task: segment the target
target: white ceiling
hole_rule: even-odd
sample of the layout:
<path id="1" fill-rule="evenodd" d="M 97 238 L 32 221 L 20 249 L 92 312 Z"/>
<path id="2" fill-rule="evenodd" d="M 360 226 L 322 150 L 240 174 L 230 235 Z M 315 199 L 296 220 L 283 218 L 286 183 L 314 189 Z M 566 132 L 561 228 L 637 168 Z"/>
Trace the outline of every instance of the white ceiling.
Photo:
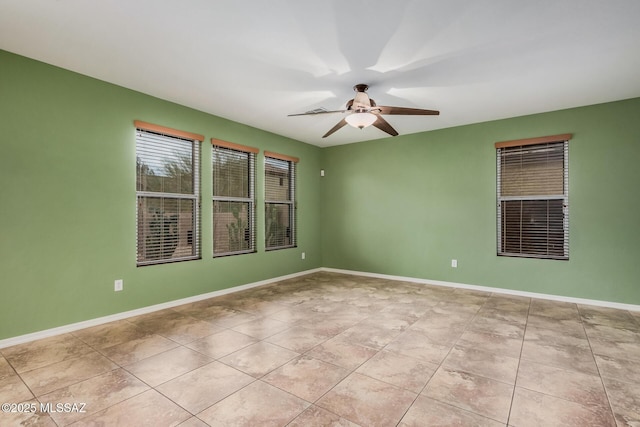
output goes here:
<path id="1" fill-rule="evenodd" d="M 286 116 L 319 108 L 341 109 L 354 94 L 352 87 L 358 83 L 370 84 L 369 94 L 378 104 L 441 110 L 441 116 L 386 116 L 400 134 L 405 134 L 640 96 L 640 0 L 283 0 L 0 0 L 0 48 L 196 109 L 319 146 L 329 146 L 389 136 L 374 127 L 360 130 L 347 126 L 325 139 L 320 137 L 343 117 L 341 113 L 299 117 Z"/>

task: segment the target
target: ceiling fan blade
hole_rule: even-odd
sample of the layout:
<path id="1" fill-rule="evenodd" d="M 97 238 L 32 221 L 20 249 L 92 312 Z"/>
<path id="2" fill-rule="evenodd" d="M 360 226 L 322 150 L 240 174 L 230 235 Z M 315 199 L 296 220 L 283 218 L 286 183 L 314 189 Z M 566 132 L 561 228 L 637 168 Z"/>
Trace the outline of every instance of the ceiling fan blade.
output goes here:
<path id="1" fill-rule="evenodd" d="M 399 115 L 440 115 L 439 111 L 433 110 L 422 109 L 414 108 L 398 107 L 388 106 L 378 106 L 375 108 L 380 110 L 380 114 Z"/>
<path id="2" fill-rule="evenodd" d="M 324 135 L 323 136 L 322 138 L 326 138 L 328 136 L 332 134 L 338 130 L 343 127 L 347 124 L 346 120 L 344 118 L 339 122 Z"/>
<path id="3" fill-rule="evenodd" d="M 377 128 L 393 136 L 397 136 L 398 132 L 381 116 L 379 114 L 376 120 L 372 125 Z"/>
<path id="4" fill-rule="evenodd" d="M 289 114 L 288 117 L 295 116 L 312 115 L 316 115 L 334 113 L 343 113 L 347 111 L 348 110 L 334 110 L 330 111 L 322 110 L 315 110 L 303 113 Z"/>

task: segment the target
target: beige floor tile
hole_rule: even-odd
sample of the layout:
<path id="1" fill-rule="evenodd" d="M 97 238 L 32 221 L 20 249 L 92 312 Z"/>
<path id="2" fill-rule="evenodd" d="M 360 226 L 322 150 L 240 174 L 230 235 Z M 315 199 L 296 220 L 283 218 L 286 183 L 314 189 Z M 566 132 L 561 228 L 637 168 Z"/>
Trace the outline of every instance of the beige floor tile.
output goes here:
<path id="1" fill-rule="evenodd" d="M 195 351 L 183 347 L 180 347 L 155 355 L 126 366 L 124 368 L 149 385 L 154 387 L 211 362 L 211 358 Z"/>
<path id="2" fill-rule="evenodd" d="M 93 352 L 73 359 L 69 359 L 26 372 L 21 374 L 22 378 L 36 396 L 36 397 L 89 378 L 99 375 L 117 368 L 118 366 L 97 352 Z"/>
<path id="3" fill-rule="evenodd" d="M 308 407 L 309 403 L 277 388 L 260 381 L 256 381 L 251 384 L 198 414 L 198 417 L 213 427 L 234 426 L 240 427 L 245 426 L 258 426 L 265 427 L 286 425 Z"/>
<path id="4" fill-rule="evenodd" d="M 300 321 L 307 321 L 319 314 L 318 311 L 313 311 L 307 306 L 285 306 L 285 308 L 279 311 L 268 316 L 269 318 L 277 320 L 291 324 L 295 324 Z"/>
<path id="5" fill-rule="evenodd" d="M 92 347 L 99 349 L 105 348 L 131 340 L 143 337 L 150 333 L 125 320 L 122 320 L 88 328 L 73 332 L 73 335 Z"/>
<path id="6" fill-rule="evenodd" d="M 516 387 L 509 422 L 509 426 L 520 427 L 615 427 L 616 424 L 610 411 L 603 411 L 598 408 L 589 408 L 577 403 Z"/>
<path id="7" fill-rule="evenodd" d="M 262 380 L 309 402 L 314 402 L 318 399 L 348 375 L 349 371 L 343 368 L 306 356 L 295 359 L 268 374 L 262 378 Z"/>
<path id="8" fill-rule="evenodd" d="M 515 384 L 519 360 L 518 358 L 509 357 L 461 346 L 456 346 L 451 351 L 443 363 L 443 367 L 449 369 L 463 371 L 492 379 L 510 384 Z"/>
<path id="9" fill-rule="evenodd" d="M 468 315 L 472 317 L 477 314 L 477 313 L 484 303 L 487 298 L 478 298 L 474 296 L 464 297 L 456 294 L 457 289 L 450 300 L 443 300 L 433 308 L 439 309 L 438 308 L 448 311 L 449 313 L 464 314 Z"/>
<path id="10" fill-rule="evenodd" d="M 152 317 L 153 314 L 147 318 L 136 322 L 136 325 L 150 333 L 156 334 L 172 340 L 181 344 L 185 344 L 215 333 L 220 332 L 222 328 L 211 323 L 188 316 L 180 314 L 174 311 L 171 311 L 162 316 Z"/>
<path id="11" fill-rule="evenodd" d="M 257 339 L 264 339 L 275 334 L 283 331 L 287 329 L 291 326 L 289 323 L 266 317 L 262 317 L 257 319 L 237 325 L 231 328 L 233 331 L 239 332 Z"/>
<path id="12" fill-rule="evenodd" d="M 420 319 L 422 321 L 426 321 L 430 324 L 436 326 L 445 325 L 443 326 L 470 322 L 478 310 L 475 306 L 472 309 L 466 308 L 464 304 L 461 304 L 455 301 L 443 300 L 436 305 L 430 308 Z"/>
<path id="13" fill-rule="evenodd" d="M 518 372 L 517 386 L 523 388 L 534 391 L 575 402 L 588 407 L 598 406 L 604 409 L 609 407 L 608 400 L 600 377 L 596 375 L 592 375 L 548 366 L 525 360 L 521 360 Z"/>
<path id="14" fill-rule="evenodd" d="M 267 338 L 266 341 L 299 353 L 302 353 L 329 339 L 331 336 L 321 332 L 310 328 L 299 326 L 293 326 L 291 328 L 274 335 Z"/>
<path id="15" fill-rule="evenodd" d="M 521 323 L 513 322 L 493 317 L 488 317 L 476 316 L 467 326 L 467 330 L 481 332 L 506 336 L 512 338 L 521 339 L 524 337 L 525 323 Z"/>
<path id="16" fill-rule="evenodd" d="M 380 350 L 399 335 L 403 331 L 396 329 L 385 329 L 378 326 L 367 324 L 362 322 L 349 328 L 337 336 L 339 338 L 345 341 L 378 350 Z"/>
<path id="17" fill-rule="evenodd" d="M 158 334 L 170 339 L 181 344 L 186 344 L 207 336 L 214 334 L 223 330 L 223 328 L 204 321 L 189 318 L 184 320 L 176 321 L 173 325 L 168 325 L 158 331 Z"/>
<path id="18" fill-rule="evenodd" d="M 618 426 L 636 426 L 640 425 L 640 385 L 637 383 L 624 382 L 608 378 L 603 378 L 606 390 L 611 402 L 611 404 Z"/>
<path id="19" fill-rule="evenodd" d="M 445 300 L 451 299 L 453 294 L 454 290 L 453 288 L 449 288 L 437 286 L 429 285 L 423 285 L 418 288 L 415 291 L 417 294 L 427 298 L 432 301 L 439 302 Z"/>
<path id="20" fill-rule="evenodd" d="M 416 394 L 389 384 L 357 373 L 353 373 L 335 387 L 315 404 L 348 420 L 364 426 L 385 426 L 396 425 L 416 398 Z"/>
<path id="21" fill-rule="evenodd" d="M 423 391 L 422 395 L 494 420 L 503 423 L 507 422 L 514 386 L 462 371 L 440 368 L 434 375 Z"/>
<path id="22" fill-rule="evenodd" d="M 57 412 L 51 412 L 52 418 L 60 425 L 66 425 L 96 413 L 111 406 L 148 390 L 148 386 L 121 368 L 57 390 L 39 397 L 39 401 L 57 408 L 57 404 L 77 404 L 83 411 Z"/>
<path id="23" fill-rule="evenodd" d="M 584 326 L 580 320 L 563 320 L 551 318 L 551 317 L 529 314 L 527 321 L 527 327 L 531 326 L 546 329 L 556 330 L 565 334 L 575 336 L 584 335 Z"/>
<path id="24" fill-rule="evenodd" d="M 251 301 L 247 301 L 239 304 L 235 304 L 233 307 L 241 311 L 247 312 L 259 316 L 267 316 L 271 317 L 275 314 L 287 308 L 287 306 L 283 304 L 278 303 L 269 301 L 263 301 L 258 298 Z"/>
<path id="25" fill-rule="evenodd" d="M 175 311 L 199 320 L 208 322 L 215 326 L 222 328 L 226 328 L 259 318 L 260 316 L 235 309 L 228 303 L 224 305 L 217 305 L 210 302 L 204 302 L 194 303 L 190 309 L 182 310 L 178 307 L 173 309 Z M 198 309 L 201 306 L 198 304 L 202 304 L 204 308 Z"/>
<path id="26" fill-rule="evenodd" d="M 579 305 L 578 307 L 583 323 L 591 325 L 603 325 L 611 327 L 630 330 L 640 332 L 640 326 L 628 311 L 605 307 L 600 307 L 583 305 Z"/>
<path id="27" fill-rule="evenodd" d="M 70 334 L 64 334 L 7 348 L 0 350 L 7 360 L 19 374 L 20 373 L 39 368 L 58 362 L 84 355 L 93 351 L 93 349 L 82 341 Z"/>
<path id="28" fill-rule="evenodd" d="M 460 337 L 467 327 L 471 317 L 452 314 L 451 315 L 443 314 L 436 317 L 428 317 L 424 316 L 411 325 L 409 330 L 421 333 L 427 337 L 433 342 L 439 345 L 448 346 L 452 346 Z M 431 316 L 428 312 L 427 316 Z"/>
<path id="29" fill-rule="evenodd" d="M 5 403 L 18 403 L 27 401 L 33 399 L 34 396 L 26 385 L 18 375 L 14 374 L 5 377 L 0 380 L 0 404 Z"/>
<path id="30" fill-rule="evenodd" d="M 376 298 L 370 296 L 361 297 L 355 298 L 346 302 L 350 307 L 347 308 L 347 310 L 356 310 L 363 313 L 372 314 L 378 313 L 386 304 L 384 301 L 377 300 Z"/>
<path id="31" fill-rule="evenodd" d="M 250 375 L 256 378 L 259 378 L 299 356 L 300 354 L 266 342 L 262 341 L 246 347 L 218 360 L 224 363 Z"/>
<path id="32" fill-rule="evenodd" d="M 547 317 L 556 320 L 566 320 L 581 321 L 581 320 L 577 305 L 573 303 L 539 299 L 532 299 L 529 311 L 530 315 Z"/>
<path id="33" fill-rule="evenodd" d="M 223 357 L 257 342 L 256 339 L 232 330 L 225 330 L 208 336 L 192 342 L 186 345 L 188 347 L 216 359 Z"/>
<path id="34" fill-rule="evenodd" d="M 399 308 L 403 309 L 406 307 L 398 307 L 398 304 L 393 306 L 387 306 L 379 312 L 372 315 L 358 323 L 358 325 L 365 325 L 384 330 L 401 332 L 406 330 L 419 319 L 422 317 L 420 316 L 416 316 L 404 310 L 400 310 Z M 394 307 L 398 309 L 394 311 L 387 310 Z"/>
<path id="35" fill-rule="evenodd" d="M 174 307 L 173 310 L 182 314 L 206 321 L 213 322 L 244 313 L 231 307 L 230 307 L 228 303 L 223 303 L 221 298 L 214 298 L 206 300 L 182 306 Z M 221 301 L 218 304 L 217 301 Z"/>
<path id="36" fill-rule="evenodd" d="M 174 308 L 170 308 L 140 315 L 125 320 L 139 328 L 145 330 L 149 333 L 156 333 L 156 329 L 162 328 L 164 324 L 171 323 L 175 321 L 189 317 L 189 316 Z"/>
<path id="37" fill-rule="evenodd" d="M 613 358 L 619 358 L 633 360 L 640 362 L 640 343 L 621 342 L 610 340 L 604 340 L 592 338 L 589 341 L 592 350 L 595 355 L 607 356 Z"/>
<path id="38" fill-rule="evenodd" d="M 631 343 L 640 344 L 640 331 L 613 327 L 612 326 L 596 324 L 585 324 L 584 326 L 587 334 L 590 339 L 596 339 L 614 341 L 624 343 Z"/>
<path id="39" fill-rule="evenodd" d="M 356 311 L 353 311 L 352 308 L 345 308 L 344 312 L 336 313 L 325 313 L 315 315 L 311 318 L 298 321 L 295 325 L 306 327 L 328 336 L 335 336 L 343 332 L 349 328 L 355 325 L 369 316 L 369 314 Z"/>
<path id="40" fill-rule="evenodd" d="M 505 312 L 511 312 L 515 314 L 524 316 L 526 322 L 526 317 L 528 313 L 531 301 L 531 298 L 511 295 L 506 295 L 492 294 L 482 307 L 478 314 L 481 315 L 482 312 L 486 310 L 497 310 Z"/>
<path id="41" fill-rule="evenodd" d="M 182 422 L 188 420 L 192 415 L 153 389 L 149 390 L 138 395 L 85 418 L 73 424 L 74 427 L 85 426 L 174 426 L 178 425 Z"/>
<path id="42" fill-rule="evenodd" d="M 194 416 L 179 424 L 178 427 L 210 427 L 205 422 Z"/>
<path id="43" fill-rule="evenodd" d="M 633 360 L 596 355 L 595 358 L 601 376 L 607 378 L 616 379 L 620 381 L 640 384 L 640 364 L 637 360 Z"/>
<path id="44" fill-rule="evenodd" d="M 290 423 L 286 427 L 358 427 L 358 425 L 347 420 L 337 415 L 316 406 L 312 405 L 303 412 Z"/>
<path id="45" fill-rule="evenodd" d="M 470 348 L 509 357 L 519 358 L 522 346 L 522 338 L 515 338 L 503 335 L 492 333 L 473 331 L 467 330 L 460 338 L 456 344 L 462 347 Z"/>
<path id="46" fill-rule="evenodd" d="M 487 292 L 479 290 L 469 289 L 455 288 L 453 294 L 453 300 L 457 302 L 462 301 L 465 305 L 472 304 L 483 305 L 490 296 L 491 294 Z"/>
<path id="47" fill-rule="evenodd" d="M 140 338 L 134 339 L 102 349 L 101 352 L 110 359 L 121 366 L 128 365 L 146 358 L 166 351 L 178 347 L 177 343 L 161 336 L 153 334 Z"/>
<path id="48" fill-rule="evenodd" d="M 421 360 L 427 362 L 435 364 L 440 364 L 444 359 L 450 350 L 451 345 L 444 345 L 435 342 L 420 332 L 409 329 L 401 334 L 386 346 L 385 350 L 391 351 Z"/>
<path id="49" fill-rule="evenodd" d="M 470 426 L 479 427 L 504 427 L 504 424 L 498 422 L 464 410 L 451 406 L 423 396 L 419 396 L 398 425 L 400 427 L 423 427 L 427 426 L 432 427 Z"/>
<path id="50" fill-rule="evenodd" d="M 353 370 L 377 353 L 377 350 L 372 349 L 358 344 L 351 343 L 339 337 L 335 337 L 315 347 L 307 352 L 306 355 L 313 357 L 349 370 Z"/>
<path id="51" fill-rule="evenodd" d="M 576 331 L 562 331 L 544 328 L 528 325 L 525 336 L 525 341 L 537 343 L 543 345 L 589 348 L 589 342 L 585 333 L 584 330 Z"/>
<path id="52" fill-rule="evenodd" d="M 392 301 L 388 306 L 384 307 L 376 317 L 383 318 L 390 316 L 397 317 L 406 321 L 409 326 L 426 314 L 433 306 L 426 304 L 422 301 L 415 299 L 415 295 L 402 296 L 402 299 Z"/>
<path id="53" fill-rule="evenodd" d="M 574 346 L 555 346 L 542 343 L 538 341 L 529 341 L 525 340 L 522 350 L 522 359 L 541 363 L 542 364 L 585 373 L 590 374 L 597 374 L 598 370 L 592 353 L 589 348 Z"/>
<path id="54" fill-rule="evenodd" d="M 6 377 L 15 375 L 16 373 L 13 368 L 9 363 L 4 357 L 0 356 L 0 380 L 1 380 Z"/>
<path id="55" fill-rule="evenodd" d="M 358 368 L 356 372 L 388 383 L 416 393 L 420 393 L 428 381 L 436 370 L 438 365 L 427 362 L 397 353 L 386 351 L 381 351 Z"/>
<path id="56" fill-rule="evenodd" d="M 200 412 L 254 381 L 254 378 L 224 364 L 214 361 L 165 383 L 155 388 L 160 392 L 193 414 Z"/>

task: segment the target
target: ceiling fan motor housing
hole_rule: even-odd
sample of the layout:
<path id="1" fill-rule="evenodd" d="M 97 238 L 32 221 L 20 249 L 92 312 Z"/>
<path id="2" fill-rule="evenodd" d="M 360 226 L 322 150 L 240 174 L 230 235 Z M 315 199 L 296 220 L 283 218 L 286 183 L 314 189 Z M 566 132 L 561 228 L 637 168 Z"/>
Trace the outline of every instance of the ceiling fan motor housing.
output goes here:
<path id="1" fill-rule="evenodd" d="M 368 86 L 364 84 L 359 84 L 353 87 L 356 93 L 351 106 L 348 106 L 348 109 L 353 110 L 353 109 L 358 110 L 367 110 L 372 107 L 372 103 L 369 97 L 365 92 L 368 88 Z"/>

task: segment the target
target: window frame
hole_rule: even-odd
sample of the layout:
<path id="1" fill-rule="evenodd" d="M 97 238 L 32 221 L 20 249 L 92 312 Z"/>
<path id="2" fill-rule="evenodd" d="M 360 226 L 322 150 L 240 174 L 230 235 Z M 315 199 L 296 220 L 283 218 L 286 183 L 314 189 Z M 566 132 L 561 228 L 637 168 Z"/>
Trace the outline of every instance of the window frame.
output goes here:
<path id="1" fill-rule="evenodd" d="M 213 138 L 211 138 L 212 148 L 211 161 L 212 173 L 212 253 L 214 258 L 252 253 L 256 252 L 256 171 L 257 155 L 259 149 Z M 232 250 L 216 253 L 215 220 L 216 222 L 216 202 L 232 202 L 248 203 L 248 209 L 249 249 Z M 215 173 L 214 157 L 218 149 L 246 154 L 249 163 L 247 180 L 248 184 L 248 197 L 223 196 L 215 194 Z"/>
<path id="2" fill-rule="evenodd" d="M 197 134 L 141 121 L 135 119 L 136 162 L 139 158 L 140 140 L 141 132 L 160 138 L 166 138 L 166 141 L 190 143 L 192 174 L 191 193 L 151 191 L 143 191 L 138 189 L 138 171 L 136 165 L 136 267 L 201 259 L 200 224 L 200 162 L 201 148 L 200 143 L 204 140 L 204 136 Z M 178 202 L 185 200 L 191 200 L 193 204 L 193 210 L 191 224 L 191 234 L 186 237 L 188 246 L 190 240 L 192 247 L 192 255 L 173 257 L 173 251 L 170 257 L 163 257 L 150 259 L 141 255 L 149 248 L 141 244 L 139 237 L 145 233 L 140 231 L 140 207 L 144 199 L 174 200 Z M 178 234 L 176 246 L 181 238 Z"/>
<path id="3" fill-rule="evenodd" d="M 569 144 L 572 134 L 561 134 L 543 137 L 499 142 L 495 143 L 496 153 L 496 171 L 497 249 L 497 256 L 527 258 L 569 260 Z M 562 150 L 562 193 L 550 194 L 543 193 L 532 195 L 502 195 L 503 186 L 502 167 L 503 159 L 506 153 L 512 153 L 529 148 L 543 149 L 544 146 L 553 148 L 554 145 Z M 544 208 L 544 203 L 536 206 L 536 202 L 546 202 L 548 211 L 550 203 L 554 201 L 562 200 L 562 227 L 563 241 L 562 255 L 550 253 L 548 236 L 546 241 L 546 254 L 534 251 L 523 251 L 523 239 L 522 234 L 523 228 L 522 214 L 525 209 L 524 204 L 528 202 L 531 206 Z M 504 204 L 516 201 L 521 201 L 520 210 L 519 236 L 514 237 L 520 240 L 520 252 L 506 251 L 507 243 L 505 239 L 509 238 L 505 233 L 506 226 L 503 222 Z M 524 192 L 527 185 L 536 184 L 541 185 L 539 181 L 529 180 L 516 187 L 520 192 Z M 530 245 L 545 241 L 544 238 L 529 240 Z M 546 229 L 547 237 L 551 231 L 548 221 Z M 545 192 L 552 184 L 544 183 L 550 186 L 545 188 Z"/>
<path id="4" fill-rule="evenodd" d="M 297 184 L 296 179 L 297 175 L 296 166 L 299 161 L 299 158 L 287 155 L 266 151 L 264 153 L 264 181 L 265 198 L 264 202 L 265 216 L 265 250 L 270 251 L 297 247 L 297 205 L 296 188 Z M 267 199 L 267 192 L 268 181 L 267 172 L 267 158 L 288 163 L 288 189 L 289 199 Z M 269 241 L 268 212 L 270 205 L 285 205 L 288 207 L 289 223 L 289 234 L 290 244 L 278 245 L 269 245 Z"/>

